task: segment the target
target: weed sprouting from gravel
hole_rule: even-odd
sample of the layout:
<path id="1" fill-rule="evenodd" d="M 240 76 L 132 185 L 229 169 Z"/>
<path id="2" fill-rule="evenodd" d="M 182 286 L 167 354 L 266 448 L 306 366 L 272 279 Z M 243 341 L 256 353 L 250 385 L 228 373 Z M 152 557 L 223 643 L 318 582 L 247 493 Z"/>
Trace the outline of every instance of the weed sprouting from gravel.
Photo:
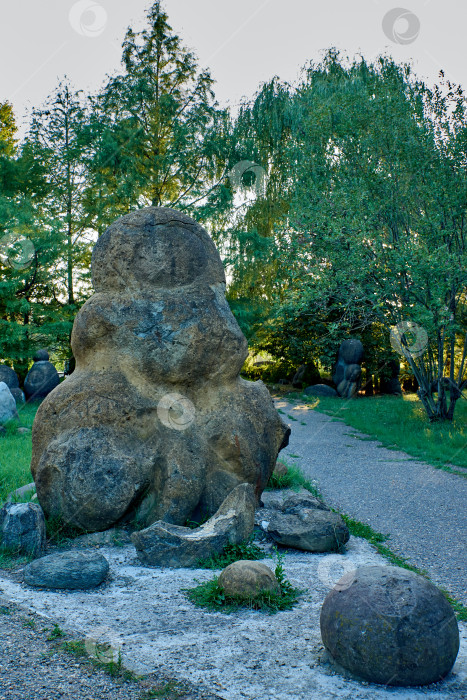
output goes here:
<path id="1" fill-rule="evenodd" d="M 218 576 L 191 589 L 182 589 L 189 601 L 196 606 L 230 614 L 243 608 L 273 614 L 283 610 L 291 610 L 298 602 L 299 598 L 303 591 L 295 588 L 286 578 L 283 566 L 284 555 L 276 551 L 277 559 L 275 575 L 280 587 L 280 593 L 274 593 L 261 590 L 257 596 L 231 596 L 226 594 L 224 590 L 218 583 Z"/>

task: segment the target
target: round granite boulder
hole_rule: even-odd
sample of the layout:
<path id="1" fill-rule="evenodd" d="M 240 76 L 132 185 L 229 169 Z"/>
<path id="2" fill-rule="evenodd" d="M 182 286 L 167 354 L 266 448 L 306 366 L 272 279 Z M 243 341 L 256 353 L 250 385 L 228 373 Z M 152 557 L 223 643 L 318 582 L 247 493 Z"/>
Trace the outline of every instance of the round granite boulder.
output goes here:
<path id="1" fill-rule="evenodd" d="M 44 399 L 49 394 L 58 386 L 60 382 L 58 373 L 54 366 L 48 361 L 40 360 L 35 362 L 26 377 L 24 384 L 24 390 L 28 400 Z"/>
<path id="2" fill-rule="evenodd" d="M 253 597 L 264 591 L 271 593 L 280 593 L 280 586 L 273 571 L 266 565 L 256 561 L 246 560 L 240 560 L 232 563 L 223 570 L 218 579 L 219 586 L 223 588 L 225 593 L 230 596 L 249 597 Z"/>
<path id="3" fill-rule="evenodd" d="M 346 573 L 327 596 L 322 606 L 320 622 L 323 643 L 335 662 L 358 677 L 367 681 L 388 685 L 405 686 L 423 685 L 437 682 L 447 675 L 455 662 L 459 647 L 459 633 L 456 618 L 451 607 L 442 593 L 431 583 L 421 576 L 405 569 L 389 566 L 368 566 Z"/>
<path id="4" fill-rule="evenodd" d="M 30 586 L 56 589 L 83 590 L 96 587 L 104 581 L 109 571 L 109 565 L 105 557 L 95 552 L 85 552 L 67 551 L 46 556 L 36 560 L 26 566 L 24 570 L 24 581 Z"/>
<path id="5" fill-rule="evenodd" d="M 18 376 L 14 370 L 8 366 L 4 365 L 0 365 L 0 382 L 4 382 L 10 390 L 19 388 L 19 381 Z"/>

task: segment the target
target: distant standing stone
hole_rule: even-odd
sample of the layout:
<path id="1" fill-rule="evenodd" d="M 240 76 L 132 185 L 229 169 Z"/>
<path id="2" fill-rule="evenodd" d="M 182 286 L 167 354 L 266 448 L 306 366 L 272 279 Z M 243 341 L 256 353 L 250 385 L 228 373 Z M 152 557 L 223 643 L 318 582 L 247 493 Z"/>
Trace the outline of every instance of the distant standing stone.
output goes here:
<path id="1" fill-rule="evenodd" d="M 389 566 L 368 566 L 345 574 L 328 595 L 323 604 L 320 621 L 323 643 L 334 660 L 341 666 L 364 680 L 376 683 L 403 686 L 423 685 L 437 682 L 446 676 L 454 664 L 459 648 L 459 633 L 456 619 L 451 607 L 441 592 L 431 583 L 421 576 L 405 569 Z"/>
<path id="2" fill-rule="evenodd" d="M 54 366 L 48 361 L 39 360 L 35 362 L 26 377 L 24 384 L 24 389 L 28 400 L 42 399 L 46 397 L 54 388 L 58 386 L 60 382 L 58 373 Z"/>
<path id="3" fill-rule="evenodd" d="M 2 381 L 0 384 L 0 426 L 6 423 L 14 418 L 18 417 L 16 406 L 16 402 L 9 389 L 6 383 Z"/>
<path id="4" fill-rule="evenodd" d="M 90 553 L 86 552 L 67 551 L 62 553 L 49 555 L 36 560 L 25 567 L 24 572 L 24 581 L 31 586 L 58 589 L 89 589 L 100 585 L 105 579 L 109 571 L 109 565 L 105 557 L 95 552 Z"/>
<path id="5" fill-rule="evenodd" d="M 39 557 L 45 549 L 46 541 L 46 531 L 44 515 L 40 505 L 29 503 L 6 503 L 0 511 L 0 548 L 4 550 L 13 551 L 19 554 L 31 554 Z"/>
<path id="6" fill-rule="evenodd" d="M 243 560 L 239 560 L 229 565 L 223 570 L 218 579 L 219 586 L 223 588 L 226 594 L 232 596 L 249 597 L 253 597 L 264 591 L 271 593 L 280 593 L 280 587 L 276 577 L 272 570 L 266 565 L 257 561 Z"/>

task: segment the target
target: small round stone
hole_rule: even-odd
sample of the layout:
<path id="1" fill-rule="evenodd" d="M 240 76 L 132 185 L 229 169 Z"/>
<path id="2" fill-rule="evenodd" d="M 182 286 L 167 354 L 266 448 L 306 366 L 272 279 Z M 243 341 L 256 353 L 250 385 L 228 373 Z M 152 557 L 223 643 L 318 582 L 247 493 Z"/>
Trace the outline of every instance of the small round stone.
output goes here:
<path id="1" fill-rule="evenodd" d="M 345 574 L 327 596 L 322 607 L 320 621 L 322 640 L 331 657 L 342 667 L 364 680 L 380 684 L 402 686 L 424 685 L 439 681 L 447 675 L 454 664 L 459 648 L 459 632 L 456 618 L 450 605 L 443 595 L 434 585 L 418 574 L 401 568 L 388 566 L 367 566 Z"/>
<path id="2" fill-rule="evenodd" d="M 239 560 L 226 567 L 219 576 L 218 583 L 224 590 L 227 595 L 246 597 L 255 596 L 264 591 L 272 593 L 280 593 L 280 586 L 272 570 L 266 565 L 256 561 L 244 560 Z"/>

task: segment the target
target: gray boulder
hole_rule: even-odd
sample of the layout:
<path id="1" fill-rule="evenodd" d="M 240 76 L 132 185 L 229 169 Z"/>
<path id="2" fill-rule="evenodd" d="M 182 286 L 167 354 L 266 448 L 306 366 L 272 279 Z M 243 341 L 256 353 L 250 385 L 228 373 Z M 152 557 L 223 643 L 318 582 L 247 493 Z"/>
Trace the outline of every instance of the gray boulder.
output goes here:
<path id="1" fill-rule="evenodd" d="M 221 573 L 218 579 L 218 585 L 223 588 L 226 594 L 231 596 L 248 597 L 253 597 L 264 591 L 271 593 L 280 593 L 280 587 L 274 572 L 266 565 L 257 561 L 243 560 L 239 560 L 226 567 Z"/>
<path id="2" fill-rule="evenodd" d="M 296 513 L 275 513 L 267 523 L 266 531 L 276 543 L 286 547 L 313 552 L 327 552 L 338 551 L 349 539 L 349 531 L 340 515 L 331 511 L 313 508 L 299 508 Z"/>
<path id="3" fill-rule="evenodd" d="M 318 396 L 318 397 L 322 396 L 337 397 L 338 395 L 337 391 L 333 388 L 327 385 L 323 384 L 316 384 L 308 387 L 304 390 L 304 394 L 310 396 Z"/>
<path id="4" fill-rule="evenodd" d="M 0 549 L 14 552 L 18 554 L 26 554 L 40 557 L 46 547 L 46 526 L 43 512 L 39 505 L 30 503 L 6 503 L 0 511 Z"/>
<path id="5" fill-rule="evenodd" d="M 45 398 L 49 394 L 58 386 L 60 382 L 58 373 L 54 366 L 48 361 L 44 361 L 40 360 L 35 362 L 26 377 L 24 384 L 24 390 L 28 400 L 37 400 Z"/>
<path id="6" fill-rule="evenodd" d="M 261 498 L 262 508 L 257 512 L 261 515 L 265 515 L 265 510 L 277 510 L 289 513 L 294 512 L 300 508 L 314 508 L 329 511 L 329 507 L 321 500 L 312 495 L 308 490 L 302 488 L 295 492 L 293 489 L 284 489 L 267 491 L 263 492 Z"/>
<path id="7" fill-rule="evenodd" d="M 323 643 L 334 661 L 342 667 L 364 680 L 376 683 L 403 686 L 424 685 L 439 681 L 449 673 L 455 661 L 459 647 L 459 633 L 456 618 L 451 607 L 441 592 L 426 579 L 408 570 L 390 566 L 369 566 L 345 574 L 326 598 L 322 607 L 320 621 Z"/>
<path id="8" fill-rule="evenodd" d="M 138 557 L 143 563 L 151 566 L 186 567 L 194 566 L 200 560 L 220 553 L 227 544 L 238 544 L 251 536 L 254 526 L 255 497 L 252 485 L 242 484 L 234 489 L 224 501 L 214 516 L 198 528 L 192 529 L 160 521 L 143 530 L 133 533 L 132 541 L 136 548 Z"/>
<path id="9" fill-rule="evenodd" d="M 104 581 L 109 571 L 109 565 L 105 557 L 95 552 L 85 552 L 67 551 L 62 553 L 52 554 L 33 561 L 24 568 L 24 580 L 29 586 L 57 589 L 65 589 L 72 590 L 79 589 L 83 590 L 96 587 Z"/>
<path id="10" fill-rule="evenodd" d="M 261 499 L 263 507 L 258 510 L 255 515 L 255 524 L 271 537 L 277 544 L 302 550 L 316 552 L 338 551 L 349 539 L 349 531 L 341 516 L 331 511 L 325 503 L 311 494 L 306 489 L 301 489 L 298 493 L 291 490 L 264 492 Z"/>
<path id="11" fill-rule="evenodd" d="M 8 387 L 11 390 L 19 388 L 19 381 L 18 376 L 15 371 L 8 366 L 4 365 L 0 365 L 0 382 L 4 382 Z"/>
<path id="12" fill-rule="evenodd" d="M 11 388 L 10 391 L 17 405 L 20 404 L 24 404 L 26 400 L 24 392 L 19 388 Z"/>
<path id="13" fill-rule="evenodd" d="M 16 402 L 9 389 L 5 382 L 0 382 L 0 425 L 3 425 L 14 418 L 18 417 L 16 406 Z"/>

